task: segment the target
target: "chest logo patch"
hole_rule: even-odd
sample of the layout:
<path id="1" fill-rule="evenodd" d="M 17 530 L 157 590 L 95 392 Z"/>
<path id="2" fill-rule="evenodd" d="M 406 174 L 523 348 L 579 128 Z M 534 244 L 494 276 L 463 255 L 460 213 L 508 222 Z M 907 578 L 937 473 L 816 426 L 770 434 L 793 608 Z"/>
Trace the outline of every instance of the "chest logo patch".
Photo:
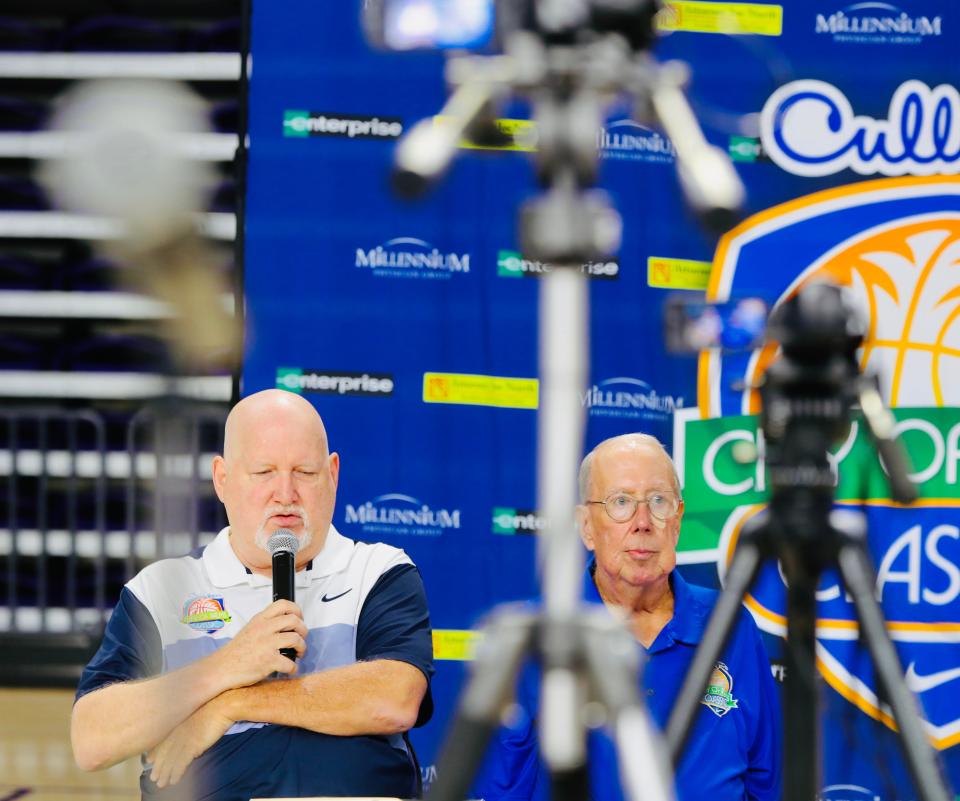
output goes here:
<path id="1" fill-rule="evenodd" d="M 723 717 L 730 710 L 738 707 L 738 701 L 733 696 L 733 678 L 724 662 L 718 662 L 712 674 L 703 698 L 701 702 L 719 717 Z"/>
<path id="2" fill-rule="evenodd" d="M 211 634 L 220 629 L 231 620 L 230 614 L 226 611 L 222 597 L 202 596 L 192 596 L 183 604 L 183 614 L 181 621 L 195 630 Z"/>

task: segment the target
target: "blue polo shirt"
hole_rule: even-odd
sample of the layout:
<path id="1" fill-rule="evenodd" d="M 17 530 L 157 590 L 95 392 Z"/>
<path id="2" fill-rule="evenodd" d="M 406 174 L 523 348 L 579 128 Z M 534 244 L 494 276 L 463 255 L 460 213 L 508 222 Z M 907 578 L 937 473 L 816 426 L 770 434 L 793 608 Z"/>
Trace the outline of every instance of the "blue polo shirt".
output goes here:
<path id="1" fill-rule="evenodd" d="M 678 801 L 779 801 L 781 780 L 782 730 L 778 688 L 773 681 L 769 660 L 756 625 L 746 610 L 742 608 L 730 641 L 712 676 L 675 778 Z M 674 615 L 649 647 L 640 683 L 642 697 L 660 729 L 665 726 L 719 593 L 687 583 L 676 570 L 670 576 L 674 597 Z M 540 669 L 533 664 L 525 669 L 517 686 L 517 701 L 523 711 L 515 725 L 498 731 L 473 789 L 474 797 L 495 801 L 549 801 L 549 774 L 540 759 L 536 733 Z M 605 732 L 592 732 L 587 736 L 592 800 L 621 801 L 624 797 L 620 786 L 615 747 Z M 588 604 L 603 603 L 593 579 L 594 563 L 585 576 L 584 597 Z"/>

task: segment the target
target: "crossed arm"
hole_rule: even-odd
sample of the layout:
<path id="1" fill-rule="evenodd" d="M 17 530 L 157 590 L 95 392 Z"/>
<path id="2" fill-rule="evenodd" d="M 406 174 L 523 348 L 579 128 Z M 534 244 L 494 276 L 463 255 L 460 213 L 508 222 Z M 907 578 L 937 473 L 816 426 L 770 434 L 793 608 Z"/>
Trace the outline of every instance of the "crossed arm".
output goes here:
<path id="1" fill-rule="evenodd" d="M 127 681 L 109 685 L 81 697 L 74 706 L 70 732 L 77 765 L 86 770 L 105 768 L 137 754 L 149 751 L 154 763 L 154 777 L 169 783 L 178 780 L 190 762 L 214 743 L 237 720 L 285 724 L 337 735 L 394 733 L 412 727 L 428 684 L 420 670 L 401 661 L 381 660 L 360 663 L 287 681 L 262 681 L 276 671 L 292 675 L 296 664 L 279 654 L 279 647 L 294 647 L 299 657 L 304 653 L 306 630 L 299 608 L 289 601 L 277 601 L 253 618 L 232 641 L 210 655 L 179 670 L 142 681 Z"/>
<path id="2" fill-rule="evenodd" d="M 221 737 L 234 722 L 244 720 L 294 726 L 326 734 L 343 736 L 400 733 L 414 727 L 428 681 L 418 668 L 401 661 L 383 659 L 359 663 L 316 673 L 288 681 L 270 681 L 225 692 L 205 704 L 171 732 L 147 757 L 152 764 L 151 778 L 161 788 L 179 781 L 191 763 Z"/>

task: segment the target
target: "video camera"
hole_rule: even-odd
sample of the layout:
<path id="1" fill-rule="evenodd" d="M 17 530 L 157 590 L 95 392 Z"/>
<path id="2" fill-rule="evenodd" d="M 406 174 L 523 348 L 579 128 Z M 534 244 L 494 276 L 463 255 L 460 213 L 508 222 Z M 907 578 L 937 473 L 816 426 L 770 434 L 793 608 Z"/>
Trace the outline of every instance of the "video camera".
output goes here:
<path id="1" fill-rule="evenodd" d="M 363 6 L 362 21 L 365 34 L 370 42 L 380 48 L 399 51 L 437 49 L 502 50 L 506 38 L 514 31 L 523 30 L 539 33 L 552 43 L 573 42 L 589 34 L 616 31 L 626 36 L 632 47 L 639 49 L 648 47 L 653 37 L 653 20 L 660 7 L 656 0 L 366 0 Z"/>

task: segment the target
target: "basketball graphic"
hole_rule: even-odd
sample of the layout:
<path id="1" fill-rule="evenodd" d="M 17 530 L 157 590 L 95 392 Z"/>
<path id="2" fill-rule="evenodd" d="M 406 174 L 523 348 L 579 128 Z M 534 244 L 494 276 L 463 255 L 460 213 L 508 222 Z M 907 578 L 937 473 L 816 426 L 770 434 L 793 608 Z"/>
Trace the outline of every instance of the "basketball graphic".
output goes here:
<path id="1" fill-rule="evenodd" d="M 206 612 L 214 612 L 222 610 L 222 604 L 216 599 L 207 597 L 197 599 L 190 603 L 187 613 L 188 616 L 191 616 Z"/>
<path id="2" fill-rule="evenodd" d="M 781 303 L 809 282 L 827 280 L 847 287 L 867 324 L 865 343 L 859 354 L 861 371 L 879 375 L 883 397 L 888 406 L 935 407 L 960 405 L 960 315 L 960 217 L 941 214 L 931 217 L 900 219 L 855 236 L 831 250 L 801 274 L 780 299 Z M 755 360 L 749 383 L 754 386 L 773 355 L 768 349 Z M 747 406 L 753 410 L 758 399 L 751 397 Z"/>
<path id="3" fill-rule="evenodd" d="M 209 596 L 193 596 L 184 603 L 181 621 L 195 630 L 210 634 L 224 627 L 232 618 L 226 610 L 222 598 Z"/>

